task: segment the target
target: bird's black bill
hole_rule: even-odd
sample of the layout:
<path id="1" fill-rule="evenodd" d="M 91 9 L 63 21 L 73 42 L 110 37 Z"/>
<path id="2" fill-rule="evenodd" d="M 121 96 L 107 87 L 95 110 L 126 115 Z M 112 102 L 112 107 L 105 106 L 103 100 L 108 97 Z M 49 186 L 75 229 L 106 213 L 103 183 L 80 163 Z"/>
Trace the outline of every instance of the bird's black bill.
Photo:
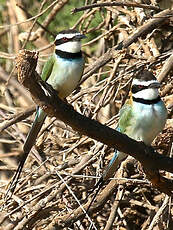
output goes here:
<path id="1" fill-rule="evenodd" d="M 148 87 L 149 88 L 160 88 L 160 86 L 161 86 L 159 82 L 155 82 L 151 83 Z"/>
<path id="2" fill-rule="evenodd" d="M 86 35 L 82 34 L 80 34 L 75 36 L 74 36 L 73 40 L 80 40 L 86 38 Z"/>

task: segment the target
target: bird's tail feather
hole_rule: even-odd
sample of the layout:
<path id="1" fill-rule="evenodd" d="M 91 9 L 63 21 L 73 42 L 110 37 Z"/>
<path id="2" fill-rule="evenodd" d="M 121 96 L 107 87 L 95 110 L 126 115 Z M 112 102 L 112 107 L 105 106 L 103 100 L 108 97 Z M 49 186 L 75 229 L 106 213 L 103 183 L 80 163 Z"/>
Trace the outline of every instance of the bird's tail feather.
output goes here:
<path id="1" fill-rule="evenodd" d="M 31 149 L 35 143 L 37 136 L 45 120 L 46 116 L 46 114 L 39 108 L 38 108 L 36 116 L 31 128 L 27 136 L 26 140 L 24 144 L 23 150 L 23 154 L 22 154 L 20 162 L 16 171 L 9 185 L 5 196 L 5 200 L 9 198 L 9 192 L 11 192 L 10 197 L 13 195 L 15 189 L 19 179 L 21 173 L 25 162 L 29 153 Z"/>
<path id="2" fill-rule="evenodd" d="M 23 151 L 25 152 L 29 152 L 35 143 L 37 137 L 39 132 L 40 131 L 43 124 L 45 120 L 46 116 L 46 114 L 39 108 L 37 112 L 37 114 L 30 130 L 28 134 L 25 142 L 23 147 Z"/>
<path id="3" fill-rule="evenodd" d="M 109 164 L 104 171 L 102 176 L 101 176 L 99 180 L 94 187 L 91 193 L 95 191 L 95 193 L 86 211 L 87 214 L 97 195 L 103 186 L 106 181 L 115 174 L 116 171 L 120 163 L 125 159 L 127 155 L 124 153 L 117 151 L 115 151 L 114 155 L 110 162 L 109 163 Z"/>
<path id="4" fill-rule="evenodd" d="M 102 176 L 104 181 L 108 180 L 108 179 L 114 175 L 117 169 L 120 164 L 127 156 L 126 154 L 118 151 L 115 151 L 114 155 L 109 163 L 109 164 L 104 171 Z"/>

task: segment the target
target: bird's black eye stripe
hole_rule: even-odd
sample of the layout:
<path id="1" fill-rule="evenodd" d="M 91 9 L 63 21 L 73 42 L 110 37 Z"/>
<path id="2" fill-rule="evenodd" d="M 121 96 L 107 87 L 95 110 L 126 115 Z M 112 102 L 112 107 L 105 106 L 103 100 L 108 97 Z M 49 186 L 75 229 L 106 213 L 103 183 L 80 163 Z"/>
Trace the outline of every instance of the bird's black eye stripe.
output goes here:
<path id="1" fill-rule="evenodd" d="M 62 37 L 61 39 L 56 39 L 54 43 L 56 46 L 63 44 L 72 40 L 73 38 Z"/>
<path id="2" fill-rule="evenodd" d="M 132 88 L 132 93 L 136 93 L 144 89 L 147 89 L 148 87 L 149 86 L 139 85 L 133 85 Z"/>

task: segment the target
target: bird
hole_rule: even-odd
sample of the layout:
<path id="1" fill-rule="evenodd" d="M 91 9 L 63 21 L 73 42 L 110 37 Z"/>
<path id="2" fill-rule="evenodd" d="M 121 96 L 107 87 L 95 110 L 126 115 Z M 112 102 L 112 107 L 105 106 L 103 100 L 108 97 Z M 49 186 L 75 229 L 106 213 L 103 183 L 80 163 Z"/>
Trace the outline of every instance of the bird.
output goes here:
<path id="1" fill-rule="evenodd" d="M 146 69 L 137 72 L 132 81 L 131 88 L 129 93 L 129 97 L 123 106 L 120 110 L 119 115 L 120 113 L 119 120 L 116 130 L 124 134 L 137 141 L 143 142 L 145 145 L 150 146 L 152 142 L 155 138 L 163 129 L 165 125 L 167 117 L 167 110 L 165 105 L 160 96 L 159 92 L 160 84 L 152 72 Z M 98 193 L 106 181 L 115 174 L 116 171 L 121 162 L 127 157 L 127 154 L 116 150 L 113 156 L 105 170 L 104 170 L 102 175 L 94 187 L 91 193 L 96 191 L 88 207 L 86 213 L 88 211 L 95 199 Z"/>
<path id="2" fill-rule="evenodd" d="M 70 95 L 77 86 L 82 76 L 84 68 L 85 61 L 81 49 L 81 40 L 87 37 L 83 34 L 79 33 L 76 29 L 68 29 L 59 32 L 56 37 L 54 42 L 55 46 L 55 49 L 53 53 L 44 65 L 41 76 L 42 80 L 45 81 L 53 87 L 57 91 L 58 95 L 61 99 L 65 99 L 69 95 Z M 5 196 L 7 199 L 9 191 L 13 194 L 21 174 L 24 164 L 31 149 L 34 145 L 38 134 L 45 120 L 47 115 L 42 109 L 38 107 L 36 111 L 36 115 L 31 128 L 26 138 L 23 148 L 23 152 L 17 169 L 10 183 L 7 191 Z"/>

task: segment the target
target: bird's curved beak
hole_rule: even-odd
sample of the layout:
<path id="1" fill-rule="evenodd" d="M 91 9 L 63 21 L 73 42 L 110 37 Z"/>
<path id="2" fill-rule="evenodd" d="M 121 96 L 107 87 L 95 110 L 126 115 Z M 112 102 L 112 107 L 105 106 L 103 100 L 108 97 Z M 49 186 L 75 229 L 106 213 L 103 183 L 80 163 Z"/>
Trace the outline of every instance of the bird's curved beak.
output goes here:
<path id="1" fill-rule="evenodd" d="M 161 84 L 158 82 L 154 82 L 150 84 L 148 88 L 160 88 Z"/>

